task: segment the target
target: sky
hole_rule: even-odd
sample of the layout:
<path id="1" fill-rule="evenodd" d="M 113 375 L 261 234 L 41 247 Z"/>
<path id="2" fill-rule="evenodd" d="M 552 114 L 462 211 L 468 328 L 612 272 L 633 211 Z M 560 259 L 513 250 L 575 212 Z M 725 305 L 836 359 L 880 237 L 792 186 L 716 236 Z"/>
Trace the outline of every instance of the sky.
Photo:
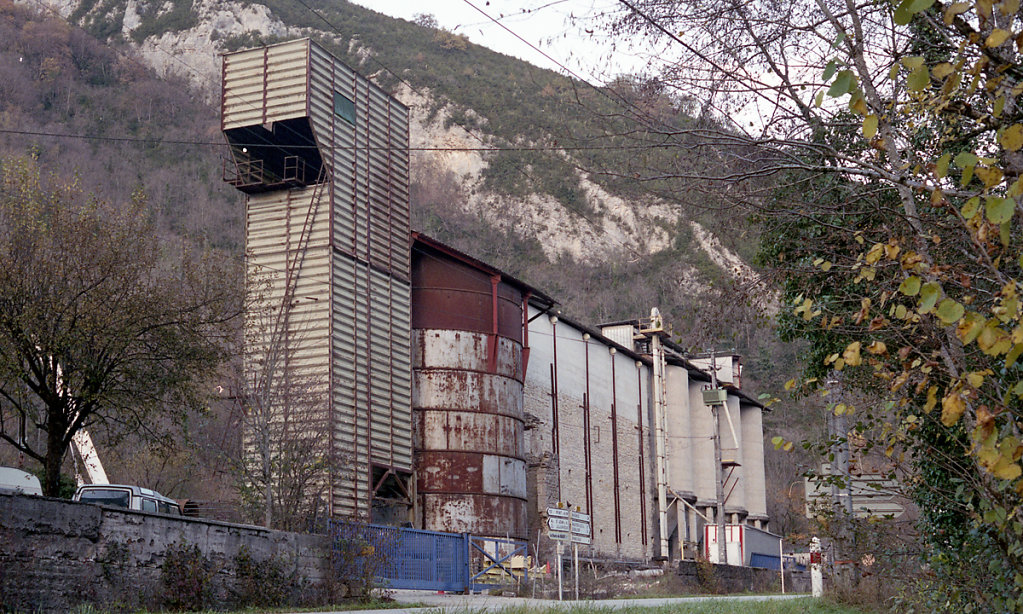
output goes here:
<path id="1" fill-rule="evenodd" d="M 391 16 L 411 20 L 418 14 L 427 13 L 435 16 L 440 27 L 466 36 L 473 42 L 542 67 L 565 73 L 565 66 L 577 76 L 593 83 L 602 83 L 617 74 L 640 71 L 645 63 L 642 57 L 611 47 L 610 38 L 596 25 L 600 15 L 621 10 L 622 5 L 614 0 L 433 0 L 415 2 L 410 0 L 350 0 L 355 3 Z M 533 49 L 515 35 L 540 49 L 543 54 Z M 507 30 L 494 23 L 489 17 L 498 20 Z"/>

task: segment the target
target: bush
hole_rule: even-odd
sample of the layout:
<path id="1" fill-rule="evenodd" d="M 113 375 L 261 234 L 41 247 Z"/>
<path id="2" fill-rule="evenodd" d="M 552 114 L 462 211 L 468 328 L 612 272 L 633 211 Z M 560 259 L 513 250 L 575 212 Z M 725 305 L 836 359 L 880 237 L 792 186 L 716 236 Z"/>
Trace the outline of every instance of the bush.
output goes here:
<path id="1" fill-rule="evenodd" d="M 716 576 L 713 562 L 700 556 L 697 560 L 696 566 L 698 585 L 701 593 L 714 594 L 718 594 L 722 592 Z"/>
<path id="2" fill-rule="evenodd" d="M 172 610 L 196 611 L 209 607 L 213 601 L 213 591 L 212 580 L 216 571 L 212 562 L 206 558 L 197 545 L 182 542 L 172 545 L 168 550 L 161 571 L 161 600 L 164 606 Z"/>
<path id="3" fill-rule="evenodd" d="M 331 550 L 331 563 L 332 575 L 329 581 L 328 589 L 333 599 L 346 598 L 369 601 L 377 577 L 381 576 L 389 564 L 388 553 L 393 551 L 400 534 L 397 530 L 382 530 L 344 523 L 337 523 L 330 533 L 333 544 Z"/>
<path id="4" fill-rule="evenodd" d="M 235 598 L 236 605 L 240 607 L 252 606 L 257 607 L 278 607 L 288 604 L 291 597 L 299 587 L 300 580 L 296 571 L 290 561 L 275 555 L 259 561 L 254 559 L 250 550 L 244 545 L 235 557 L 237 582 Z"/>

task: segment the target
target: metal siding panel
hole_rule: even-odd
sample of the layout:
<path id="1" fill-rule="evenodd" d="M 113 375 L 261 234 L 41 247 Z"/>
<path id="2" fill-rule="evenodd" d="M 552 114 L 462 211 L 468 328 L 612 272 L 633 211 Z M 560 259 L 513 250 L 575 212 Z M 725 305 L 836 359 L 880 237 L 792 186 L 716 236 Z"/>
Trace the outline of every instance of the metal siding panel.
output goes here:
<path id="1" fill-rule="evenodd" d="M 263 123 L 264 117 L 268 122 L 305 116 L 306 101 L 305 74 L 306 69 L 305 54 L 310 41 L 306 39 L 232 54 L 224 56 L 225 68 L 223 125 L 226 129 Z"/>
<path id="2" fill-rule="evenodd" d="M 326 390 L 325 375 L 330 358 L 330 347 L 326 344 L 329 318 L 328 301 L 330 287 L 323 276 L 322 269 L 329 255 L 326 246 L 308 248 L 300 276 L 295 281 L 295 294 L 307 300 L 300 300 L 288 314 L 284 333 L 290 381 L 298 381 L 305 391 Z M 249 337 L 256 340 L 248 346 L 247 364 L 257 364 L 272 336 L 268 329 L 273 324 L 266 322 L 267 317 L 276 320 L 276 310 L 287 294 L 285 272 L 288 260 L 281 240 L 264 240 L 251 243 L 246 262 L 250 283 L 264 277 L 268 286 L 262 296 L 262 302 L 269 311 L 267 316 L 261 318 L 259 308 L 246 314 L 245 323 Z M 287 228 L 285 211 L 290 207 L 284 194 L 255 196 L 249 199 L 247 226 L 251 229 L 261 223 L 272 227 L 276 222 L 281 233 L 287 236 L 292 229 Z M 323 423 L 326 402 L 314 408 L 296 410 L 297 419 L 312 429 Z"/>
<path id="3" fill-rule="evenodd" d="M 340 451 L 349 452 L 353 471 L 336 478 L 332 488 L 335 513 L 366 513 L 371 461 L 408 469 L 412 467 L 411 289 L 407 281 L 409 256 L 407 108 L 314 44 L 306 40 L 265 48 L 257 49 L 225 56 L 224 128 L 262 123 L 264 114 L 268 120 L 309 115 L 311 128 L 332 175 L 322 201 L 332 208 L 319 207 L 306 224 L 312 192 L 301 190 L 263 194 L 253 197 L 246 222 L 250 269 L 283 270 L 296 265 L 296 245 L 306 246 L 294 292 L 299 299 L 293 311 L 320 340 L 303 348 L 293 365 L 297 373 L 332 373 L 333 435 Z M 334 90 L 357 102 L 355 127 L 334 114 Z M 284 287 L 270 288 L 269 299 L 284 300 Z"/>
<path id="4" fill-rule="evenodd" d="M 334 322 L 332 340 L 332 364 L 335 373 L 333 395 L 335 420 L 334 433 L 340 448 L 348 454 L 353 471 L 340 478 L 341 493 L 354 502 L 358 494 L 358 505 L 362 507 L 362 499 L 369 488 L 364 472 L 357 469 L 368 465 L 368 460 L 361 442 L 357 440 L 358 425 L 354 366 L 354 360 L 356 344 L 353 332 L 352 288 L 354 284 L 354 262 L 332 252 L 334 262 L 331 300 Z"/>

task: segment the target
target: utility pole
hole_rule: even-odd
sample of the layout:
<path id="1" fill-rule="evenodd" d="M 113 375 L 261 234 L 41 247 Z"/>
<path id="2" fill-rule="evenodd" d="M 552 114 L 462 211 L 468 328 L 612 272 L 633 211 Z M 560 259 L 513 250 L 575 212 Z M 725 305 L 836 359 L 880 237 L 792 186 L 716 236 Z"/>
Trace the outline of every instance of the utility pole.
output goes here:
<path id="1" fill-rule="evenodd" d="M 720 564 L 727 564 L 724 507 L 724 493 L 721 439 L 720 432 L 720 412 L 724 405 L 716 403 L 712 405 L 713 423 L 713 436 L 715 463 L 715 485 L 716 507 L 717 539 L 718 560 Z M 716 373 L 716 364 L 715 353 L 711 350 L 711 367 L 712 389 L 716 391 L 718 387 L 718 381 Z"/>
<path id="2" fill-rule="evenodd" d="M 841 535 L 844 543 L 842 548 L 850 551 L 841 553 L 847 558 L 855 555 L 856 545 L 855 531 L 848 525 L 853 521 L 855 511 L 852 495 L 852 477 L 850 467 L 851 448 L 849 440 L 849 431 L 846 418 L 848 407 L 841 381 L 834 374 L 829 378 L 828 387 L 833 397 L 829 418 L 830 434 L 833 439 L 834 462 L 831 468 L 831 475 L 840 475 L 843 483 L 841 488 L 832 482 L 832 506 L 841 509 L 847 515 L 842 525 Z M 858 582 L 858 571 L 853 564 L 854 581 Z M 838 408 L 841 403 L 846 406 L 840 412 Z"/>

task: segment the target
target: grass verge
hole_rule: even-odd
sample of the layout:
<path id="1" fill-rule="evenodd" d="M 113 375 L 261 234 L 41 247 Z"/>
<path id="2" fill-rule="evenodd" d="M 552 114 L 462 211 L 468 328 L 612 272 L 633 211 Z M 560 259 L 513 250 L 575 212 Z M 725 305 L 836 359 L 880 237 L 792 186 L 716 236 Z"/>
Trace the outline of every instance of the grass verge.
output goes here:
<path id="1" fill-rule="evenodd" d="M 715 598 L 704 601 L 680 601 L 664 606 L 638 606 L 612 607 L 593 604 L 546 607 L 535 607 L 525 606 L 504 608 L 500 610 L 500 614 L 733 614 L 737 613 L 748 614 L 867 614 L 864 610 L 806 597 L 802 597 L 780 600 L 760 599 L 752 597 L 742 599 L 726 598 Z M 460 614 L 482 614 L 483 610 L 475 611 L 471 608 L 460 612 Z M 435 609 L 426 612 L 440 612 Z"/>

